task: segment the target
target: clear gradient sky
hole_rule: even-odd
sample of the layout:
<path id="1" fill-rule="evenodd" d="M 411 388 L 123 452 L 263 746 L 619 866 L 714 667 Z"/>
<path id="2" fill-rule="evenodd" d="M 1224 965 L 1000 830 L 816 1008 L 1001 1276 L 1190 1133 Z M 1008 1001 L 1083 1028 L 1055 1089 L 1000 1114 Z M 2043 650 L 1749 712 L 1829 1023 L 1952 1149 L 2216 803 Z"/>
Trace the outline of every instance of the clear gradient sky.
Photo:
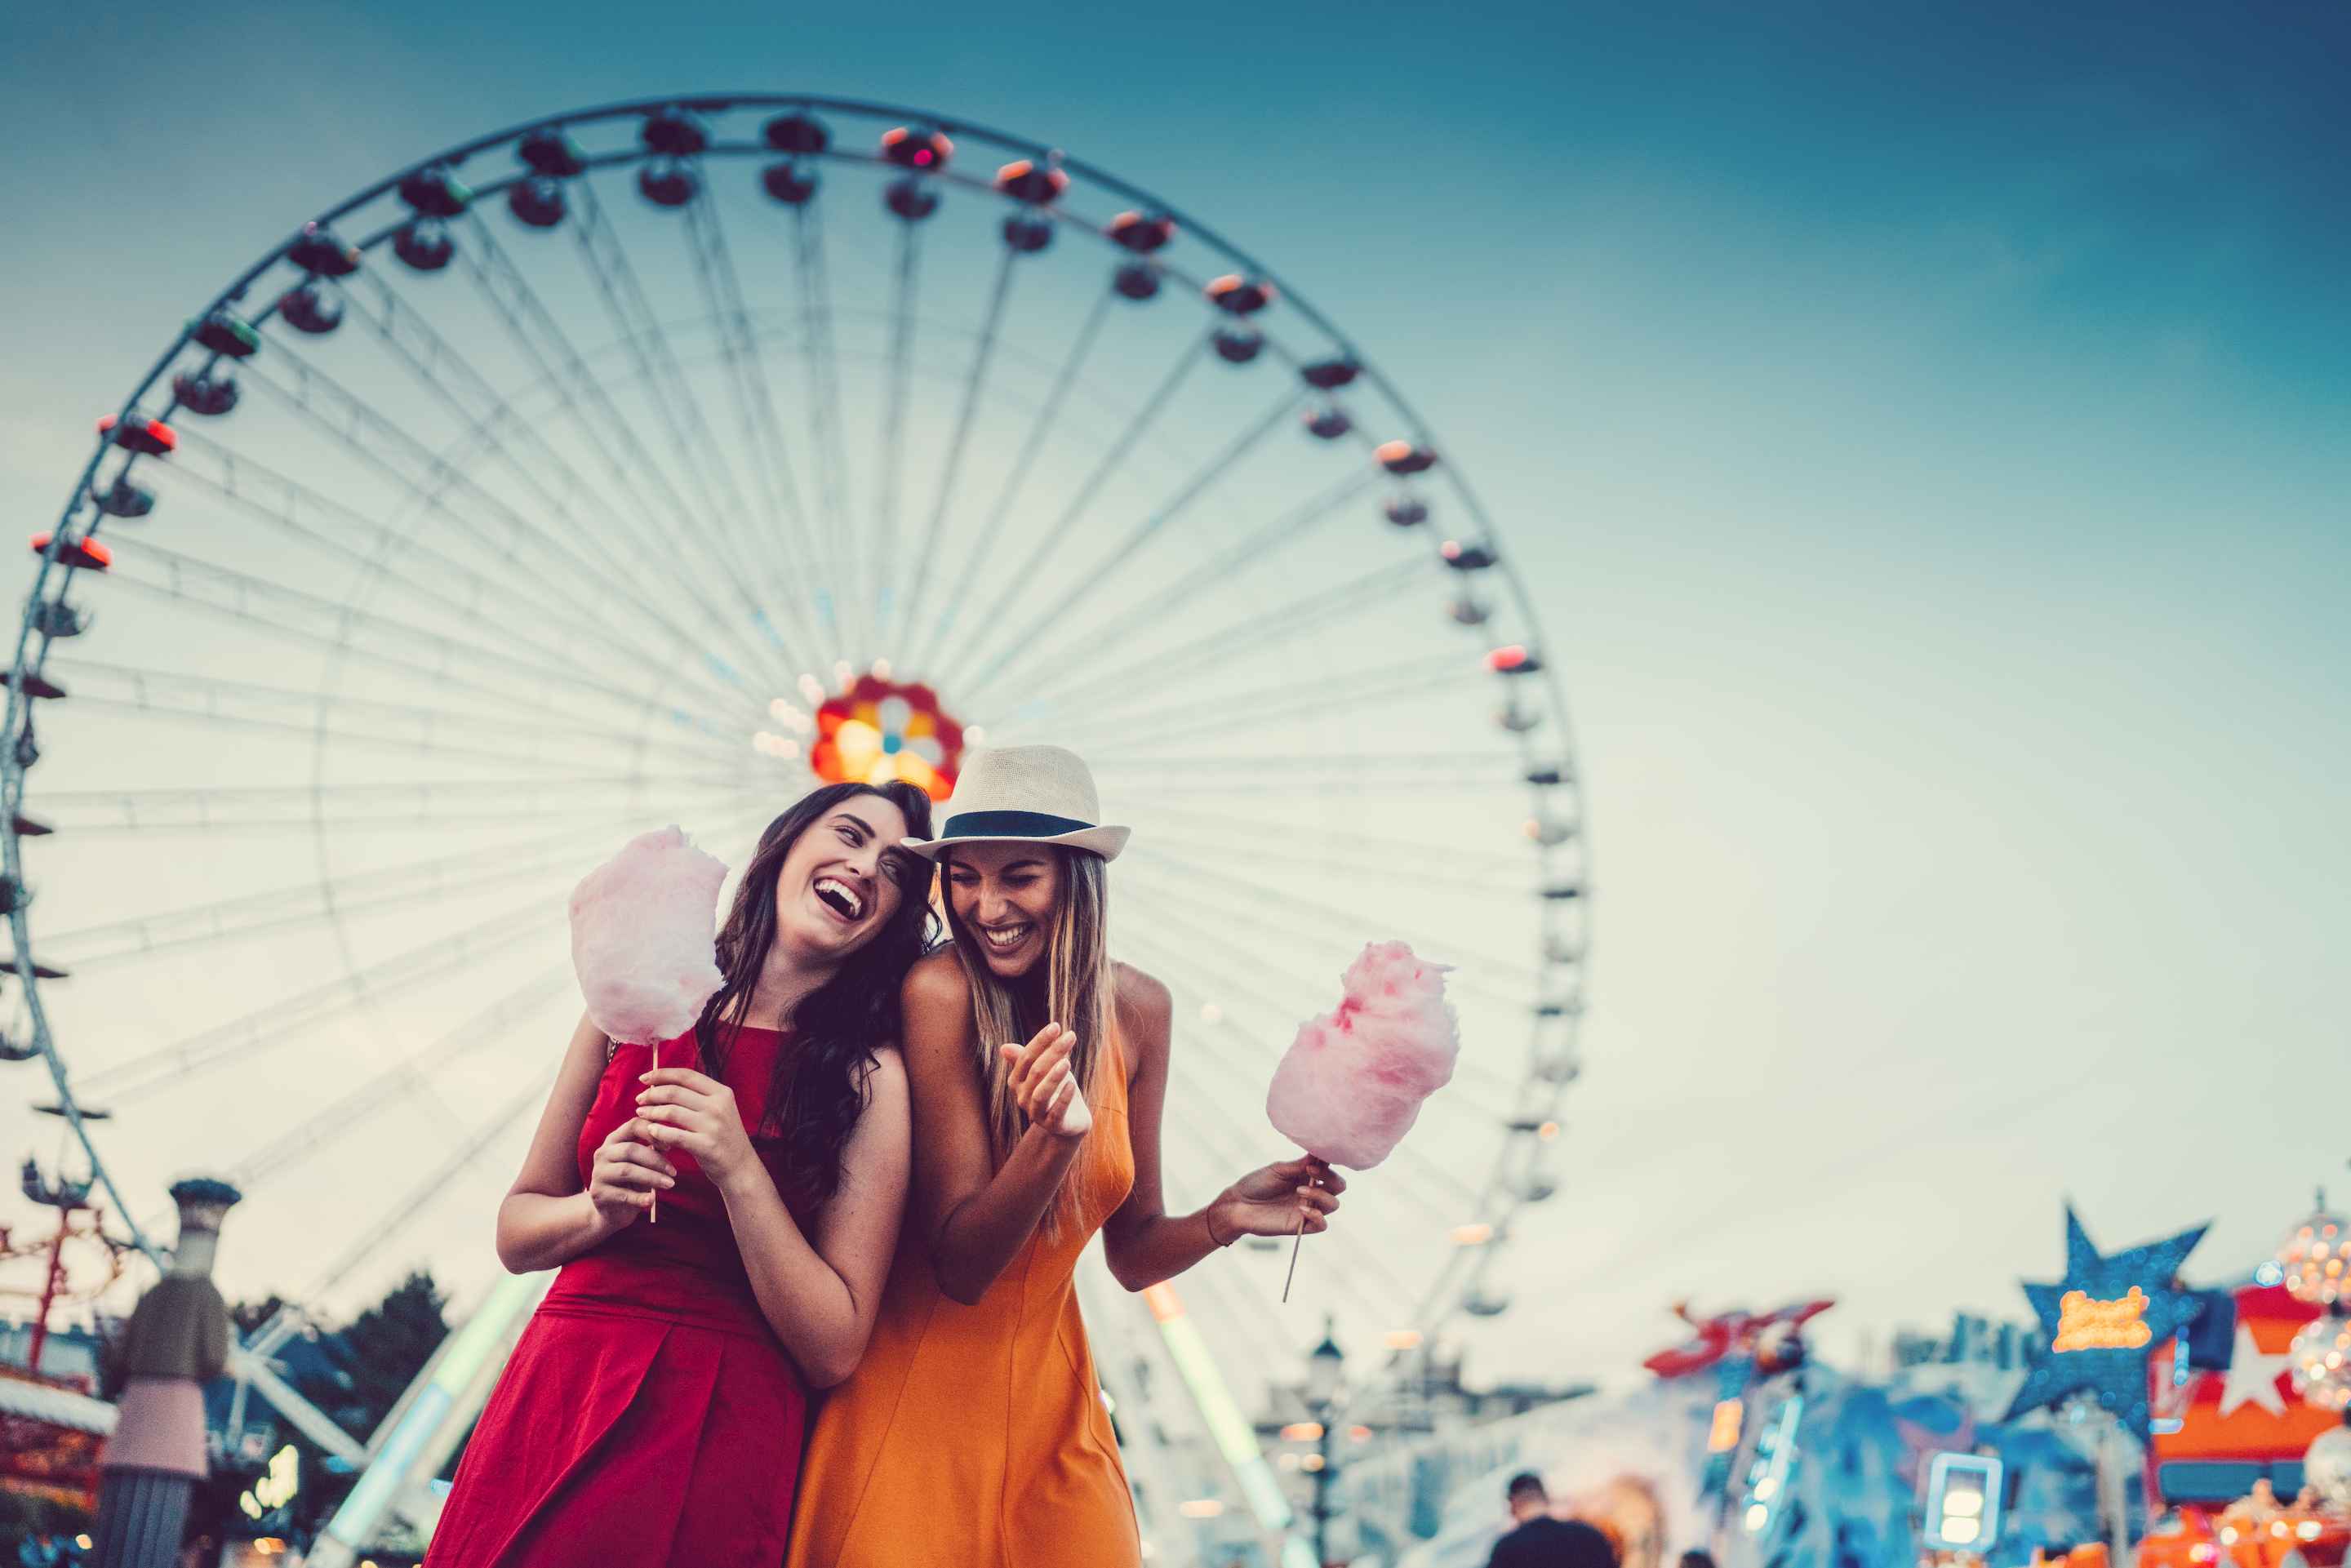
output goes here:
<path id="1" fill-rule="evenodd" d="M 1663 1309 L 1835 1292 L 1832 1350 L 1963 1307 L 2022 1315 L 2015 1279 L 2057 1268 L 2066 1195 L 2109 1245 L 2218 1218 L 2195 1263 L 2207 1276 L 2250 1268 L 2324 1179 L 2351 1197 L 2351 1042 L 2344 1021 L 2351 536 L 2351 9 L 2335 0 L 2217 6 L 1803 5 L 1016 8 L 381 5 L 264 5 L 21 14 L 0 52 L 11 147 L 0 166 L 0 482 L 25 531 L 47 526 L 87 450 L 88 418 L 117 403 L 195 304 L 308 213 L 436 147 L 539 113 L 674 89 L 801 89 L 922 105 L 1056 142 L 1194 211 L 1306 289 L 1412 397 L 1508 528 L 1576 706 L 1599 879 L 1588 1073 L 1571 1102 L 1562 1196 L 1525 1233 L 1511 1375 L 1618 1375 L 1673 1333 Z"/>

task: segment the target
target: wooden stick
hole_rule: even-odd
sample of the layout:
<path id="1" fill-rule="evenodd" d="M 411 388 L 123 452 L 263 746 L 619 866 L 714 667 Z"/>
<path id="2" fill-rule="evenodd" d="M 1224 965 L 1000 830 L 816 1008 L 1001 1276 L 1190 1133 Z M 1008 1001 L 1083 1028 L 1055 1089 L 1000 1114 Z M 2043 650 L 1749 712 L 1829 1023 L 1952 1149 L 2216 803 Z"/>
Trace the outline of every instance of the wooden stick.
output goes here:
<path id="1" fill-rule="evenodd" d="M 1294 1276 L 1300 1249 L 1302 1245 L 1303 1229 L 1306 1215 L 1301 1206 L 1296 1235 L 1294 1239 L 1292 1257 L 1290 1263 L 1280 1301 L 1286 1303 Z"/>

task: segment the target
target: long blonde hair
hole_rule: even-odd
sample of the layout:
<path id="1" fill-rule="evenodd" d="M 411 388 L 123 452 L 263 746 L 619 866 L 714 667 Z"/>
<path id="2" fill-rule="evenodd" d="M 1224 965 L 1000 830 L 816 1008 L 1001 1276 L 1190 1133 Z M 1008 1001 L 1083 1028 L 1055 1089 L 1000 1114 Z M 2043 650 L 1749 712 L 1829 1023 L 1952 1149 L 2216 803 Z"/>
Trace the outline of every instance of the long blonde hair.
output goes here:
<path id="1" fill-rule="evenodd" d="M 1047 939 L 1043 1012 L 1031 1019 L 1016 992 L 981 957 L 978 939 L 956 913 L 945 874 L 939 889 L 954 946 L 971 992 L 977 1034 L 976 1057 L 993 1163 L 999 1168 L 1029 1125 L 1011 1092 L 1011 1066 L 998 1048 L 1005 1043 L 1024 1044 L 1048 1022 L 1058 1022 L 1078 1035 L 1070 1067 L 1091 1111 L 1102 1103 L 1102 1082 L 1120 1053 L 1111 1046 L 1115 1019 L 1115 983 L 1108 953 L 1107 864 L 1096 854 L 1042 845 L 1059 862 L 1056 901 Z M 1046 1220 L 1049 1235 L 1073 1218 L 1079 1186 L 1065 1179 Z M 1089 1132 L 1072 1170 L 1090 1170 L 1097 1156 L 1098 1140 Z"/>

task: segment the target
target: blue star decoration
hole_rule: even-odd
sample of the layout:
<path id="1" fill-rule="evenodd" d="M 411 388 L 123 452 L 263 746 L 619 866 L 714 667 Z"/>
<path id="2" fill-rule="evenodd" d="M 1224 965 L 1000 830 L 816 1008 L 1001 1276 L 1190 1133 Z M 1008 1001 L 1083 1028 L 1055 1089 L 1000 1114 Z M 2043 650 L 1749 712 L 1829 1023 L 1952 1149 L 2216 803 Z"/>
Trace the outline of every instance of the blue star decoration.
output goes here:
<path id="1" fill-rule="evenodd" d="M 2178 1286 L 2178 1270 L 2209 1226 L 2109 1256 L 2100 1255 L 2068 1207 L 2066 1277 L 2059 1283 L 2023 1283 L 2050 1347 L 2030 1370 L 2008 1413 L 2009 1420 L 2033 1408 L 2053 1406 L 2074 1393 L 2088 1393 L 2143 1442 L 2148 1437 L 2148 1359 L 2152 1351 L 2172 1338 L 2203 1310 L 2200 1297 Z"/>

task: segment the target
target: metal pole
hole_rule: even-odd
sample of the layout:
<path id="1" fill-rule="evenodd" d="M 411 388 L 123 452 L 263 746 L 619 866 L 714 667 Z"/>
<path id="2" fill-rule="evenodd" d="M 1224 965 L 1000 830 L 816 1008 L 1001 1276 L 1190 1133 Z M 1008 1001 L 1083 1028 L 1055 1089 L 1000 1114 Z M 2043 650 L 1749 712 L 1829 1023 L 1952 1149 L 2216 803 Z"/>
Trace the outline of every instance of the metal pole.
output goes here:
<path id="1" fill-rule="evenodd" d="M 1322 1461 L 1315 1473 L 1313 1506 L 1315 1522 L 1314 1534 L 1317 1568 L 1324 1568 L 1331 1561 L 1328 1542 L 1328 1523 L 1331 1514 L 1328 1500 L 1328 1490 L 1332 1478 L 1331 1455 L 1331 1431 L 1336 1411 L 1325 1411 L 1318 1441 L 1318 1454 Z"/>
<path id="2" fill-rule="evenodd" d="M 2105 1514 L 2109 1534 L 2111 1568 L 2130 1568 L 2127 1478 L 2119 1450 L 2124 1439 L 2120 1418 L 2099 1408 L 2095 1414 L 2098 1428 L 2096 1469 L 2102 1511 Z"/>
<path id="3" fill-rule="evenodd" d="M 57 1294 L 61 1274 L 61 1252 L 71 1209 L 60 1207 L 57 1212 L 57 1227 L 50 1248 L 45 1286 L 32 1332 L 27 1368 L 33 1376 L 38 1377 L 42 1355 L 48 1330 L 49 1312 Z"/>

